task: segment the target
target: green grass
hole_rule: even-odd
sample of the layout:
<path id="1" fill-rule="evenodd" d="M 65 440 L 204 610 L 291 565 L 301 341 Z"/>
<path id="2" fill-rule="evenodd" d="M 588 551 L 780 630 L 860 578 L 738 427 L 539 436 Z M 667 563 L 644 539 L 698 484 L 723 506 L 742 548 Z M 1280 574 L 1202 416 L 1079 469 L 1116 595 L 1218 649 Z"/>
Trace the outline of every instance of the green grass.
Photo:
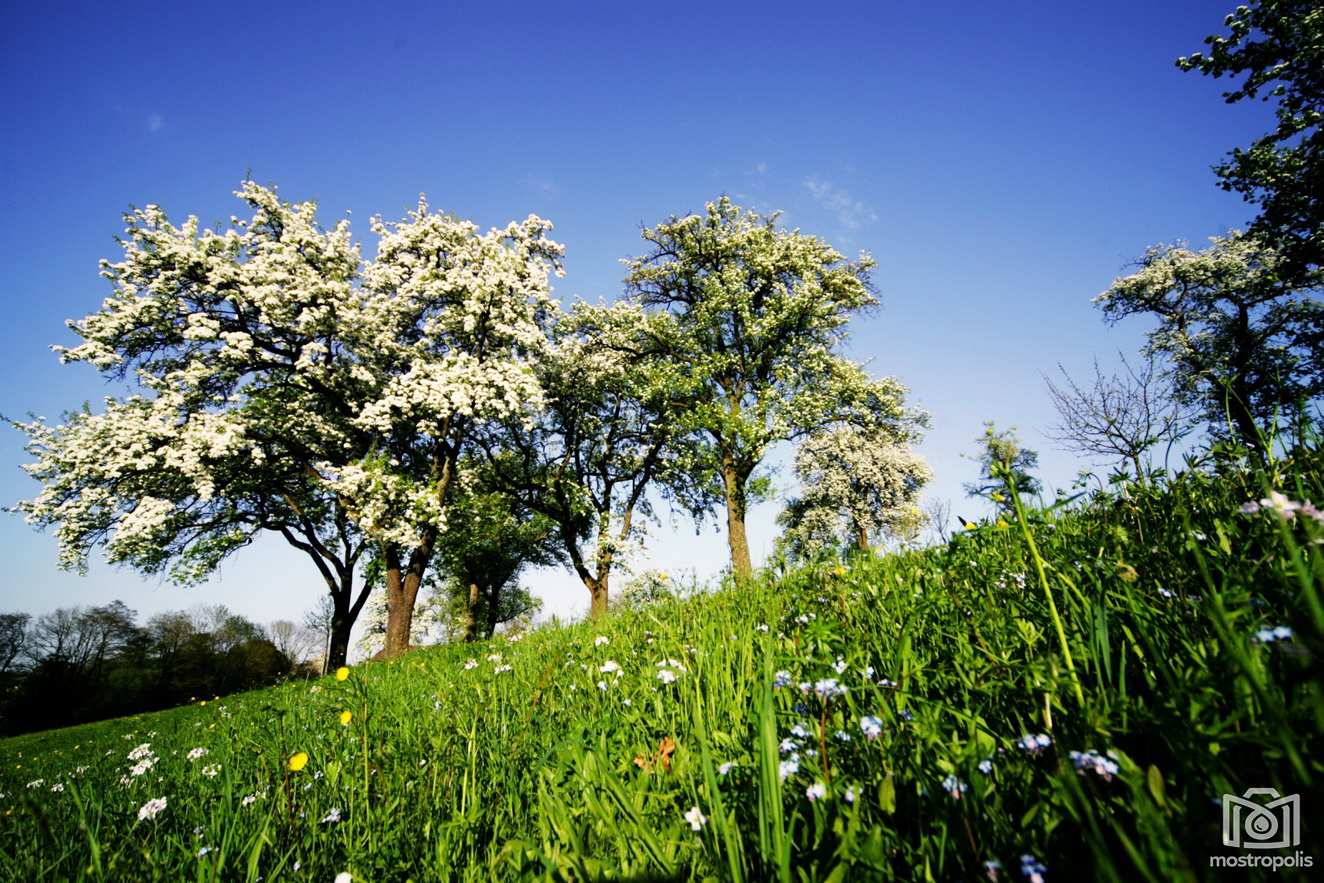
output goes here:
<path id="1" fill-rule="evenodd" d="M 613 615 L 602 623 L 543 629 L 519 641 L 421 650 L 395 662 L 356 666 L 347 681 L 302 682 L 185 708 L 0 741 L 0 879 L 329 880 L 345 870 L 357 881 L 534 879 L 985 880 L 985 861 L 1001 862 L 1000 880 L 1019 880 L 1022 853 L 1046 864 L 1048 880 L 1079 876 L 1110 880 L 1217 879 L 1207 861 L 1221 846 L 1219 795 L 1261 786 L 1302 794 L 1306 851 L 1318 842 L 1324 696 L 1320 689 L 1324 528 L 1311 520 L 1237 511 L 1272 485 L 1294 499 L 1324 500 L 1318 454 L 1306 454 L 1269 476 L 1228 471 L 1220 480 L 1190 473 L 1163 490 L 1132 488 L 1088 504 L 968 532 L 947 548 L 766 574 L 753 584 Z M 1111 757 L 1117 775 L 1077 772 L 1068 753 L 1092 750 Z M 149 771 L 120 784 L 142 742 L 159 758 Z M 825 700 L 798 687 L 831 678 L 847 690 Z M 796 740 L 799 770 L 782 780 L 783 739 Z M 1034 755 L 1016 745 L 1024 733 L 1050 735 L 1051 745 Z M 1294 630 L 1288 641 L 1259 642 L 1257 629 L 1284 625 Z M 658 663 L 671 658 L 684 665 L 673 685 L 658 680 Z M 161 796 L 169 805 L 152 820 L 138 820 L 139 806 Z M 285 761 L 299 750 L 311 756 L 304 770 L 289 773 Z M 684 817 L 693 806 L 708 820 L 697 832 Z M 860 728 L 865 714 L 880 721 L 876 739 Z M 620 677 L 598 671 L 608 659 L 620 664 Z M 791 687 L 773 688 L 778 671 L 790 673 Z"/>

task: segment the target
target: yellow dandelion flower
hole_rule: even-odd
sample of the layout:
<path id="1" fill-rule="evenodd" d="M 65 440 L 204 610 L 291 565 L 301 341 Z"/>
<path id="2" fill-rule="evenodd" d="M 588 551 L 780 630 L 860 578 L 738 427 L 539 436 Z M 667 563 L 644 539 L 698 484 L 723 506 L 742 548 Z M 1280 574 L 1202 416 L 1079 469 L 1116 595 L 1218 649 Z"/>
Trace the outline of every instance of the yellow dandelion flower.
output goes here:
<path id="1" fill-rule="evenodd" d="M 1007 522 L 1000 517 L 997 521 L 995 526 L 999 529 L 1005 529 L 1009 526 Z"/>
<path id="2" fill-rule="evenodd" d="M 978 525 L 976 522 L 966 522 L 964 526 L 966 530 L 972 530 L 977 529 Z"/>
<path id="3" fill-rule="evenodd" d="M 345 666 L 340 666 L 335 673 L 335 677 L 337 681 L 345 681 L 349 676 L 350 672 L 349 668 Z"/>
<path id="4" fill-rule="evenodd" d="M 306 765 L 309 759 L 309 755 L 305 752 L 300 751 L 292 755 L 287 762 L 287 769 L 293 772 L 301 771 Z"/>
<path id="5" fill-rule="evenodd" d="M 339 723 L 343 726 L 349 726 L 353 716 L 351 710 L 343 710 L 339 715 Z"/>

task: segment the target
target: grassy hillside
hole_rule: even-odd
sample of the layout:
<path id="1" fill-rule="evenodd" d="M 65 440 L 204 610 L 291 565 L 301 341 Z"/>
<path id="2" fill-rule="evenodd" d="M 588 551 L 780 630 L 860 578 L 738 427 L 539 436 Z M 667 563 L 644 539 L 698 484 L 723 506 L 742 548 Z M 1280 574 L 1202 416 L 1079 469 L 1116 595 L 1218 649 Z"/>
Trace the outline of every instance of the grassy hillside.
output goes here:
<path id="1" fill-rule="evenodd" d="M 484 645 L 424 649 L 392 663 L 355 666 L 346 679 L 301 683 L 165 712 L 0 742 L 0 877 L 6 879 L 329 880 L 346 871 L 355 881 L 457 879 L 1034 879 L 1215 879 L 1208 855 L 1239 852 L 1221 845 L 1219 795 L 1261 786 L 1302 795 L 1306 848 L 1317 844 L 1324 708 L 1320 688 L 1324 527 L 1308 512 L 1239 511 L 1274 487 L 1293 500 L 1324 499 L 1317 453 L 1267 474 L 1187 475 L 1167 489 L 1101 496 L 1084 509 L 1035 514 L 966 532 L 946 548 L 766 574 L 755 584 Z"/>

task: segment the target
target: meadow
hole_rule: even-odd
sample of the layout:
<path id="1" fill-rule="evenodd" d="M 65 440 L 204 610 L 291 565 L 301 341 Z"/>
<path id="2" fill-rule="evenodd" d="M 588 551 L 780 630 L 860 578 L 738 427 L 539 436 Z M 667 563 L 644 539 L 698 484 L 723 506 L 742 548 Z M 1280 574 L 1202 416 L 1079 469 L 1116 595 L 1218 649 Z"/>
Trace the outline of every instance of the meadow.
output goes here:
<path id="1" fill-rule="evenodd" d="M 1324 698 L 1320 690 L 1324 522 L 1306 500 L 1324 500 L 1320 451 L 1306 445 L 1261 469 L 1227 458 L 1161 481 L 1102 488 L 1078 499 L 983 523 L 932 549 L 767 568 L 756 579 L 614 613 L 599 621 L 537 629 L 520 637 L 424 649 L 332 676 L 139 716 L 0 741 L 0 878 L 15 880 L 919 880 L 1216 880 L 1208 856 L 1223 853 L 1220 795 L 1263 786 L 1301 795 L 1306 853 L 1318 828 Z M 1284 880 L 1311 872 L 1289 867 L 1250 873 Z"/>

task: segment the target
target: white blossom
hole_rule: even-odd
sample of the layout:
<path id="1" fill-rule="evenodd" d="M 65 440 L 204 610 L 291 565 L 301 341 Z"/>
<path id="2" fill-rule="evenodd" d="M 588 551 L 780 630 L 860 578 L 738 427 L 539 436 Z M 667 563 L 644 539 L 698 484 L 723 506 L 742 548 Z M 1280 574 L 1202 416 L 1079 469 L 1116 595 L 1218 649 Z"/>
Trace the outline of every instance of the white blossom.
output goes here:
<path id="1" fill-rule="evenodd" d="M 113 290 L 98 311 L 69 323 L 80 342 L 54 348 L 63 361 L 82 362 L 139 387 L 134 393 L 75 413 L 55 427 L 39 417 L 22 425 L 33 461 L 24 468 L 41 485 L 38 495 L 17 505 L 31 525 L 54 528 L 62 567 L 85 571 L 91 550 L 103 546 L 110 562 L 197 583 L 262 529 L 292 529 L 297 542 L 308 542 L 291 501 L 302 499 L 346 525 L 358 540 L 410 548 L 433 540 L 446 524 L 446 485 L 434 479 L 452 464 L 445 459 L 474 427 L 495 420 L 532 420 L 545 400 L 534 369 L 551 345 L 547 331 L 560 308 L 548 280 L 561 269 L 562 247 L 548 237 L 552 224 L 535 216 L 485 232 L 421 202 L 401 223 L 372 222 L 377 256 L 366 262 L 346 220 L 323 229 L 314 203 L 284 203 L 273 190 L 249 181 L 237 193 L 253 214 L 218 231 L 203 229 L 195 216 L 173 224 L 159 206 L 149 205 L 126 216 L 122 259 L 100 265 Z"/>
<path id="2" fill-rule="evenodd" d="M 151 799 L 142 805 L 138 811 L 138 818 L 140 821 L 153 819 L 162 811 L 167 807 L 167 799 L 163 797 Z"/>

